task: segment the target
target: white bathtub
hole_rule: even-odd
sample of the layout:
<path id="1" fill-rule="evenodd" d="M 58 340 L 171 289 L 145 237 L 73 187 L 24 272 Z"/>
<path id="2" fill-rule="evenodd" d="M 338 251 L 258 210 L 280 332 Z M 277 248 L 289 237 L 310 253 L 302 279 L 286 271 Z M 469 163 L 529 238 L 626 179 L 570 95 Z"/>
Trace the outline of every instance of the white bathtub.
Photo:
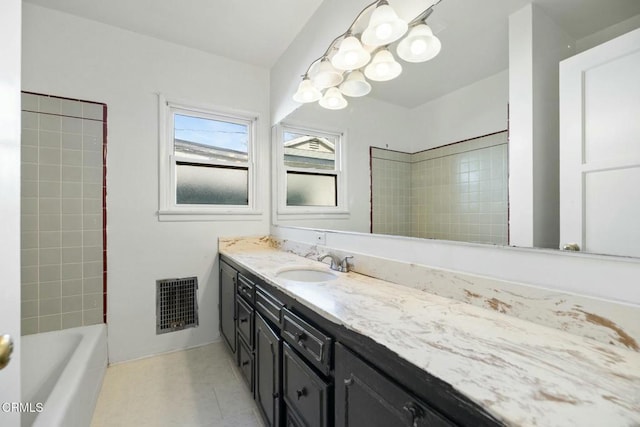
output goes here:
<path id="1" fill-rule="evenodd" d="M 31 402 L 34 412 L 22 412 L 22 426 L 44 427 L 89 426 L 107 366 L 107 350 L 106 325 L 101 324 L 25 336 L 21 338 L 22 354 L 21 370 L 22 394 L 22 402 Z M 37 412 L 39 402 L 43 411 Z"/>

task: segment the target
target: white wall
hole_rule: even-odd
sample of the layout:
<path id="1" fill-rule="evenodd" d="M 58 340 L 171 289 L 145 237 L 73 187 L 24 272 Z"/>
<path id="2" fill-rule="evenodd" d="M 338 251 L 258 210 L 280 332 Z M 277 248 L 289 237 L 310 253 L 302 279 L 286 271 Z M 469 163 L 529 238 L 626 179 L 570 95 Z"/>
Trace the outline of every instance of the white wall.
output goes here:
<path id="1" fill-rule="evenodd" d="M 25 3 L 23 26 L 23 90 L 107 103 L 108 108 L 107 165 L 107 243 L 109 352 L 112 363 L 206 343 L 218 339 L 218 309 L 217 238 L 223 236 L 266 234 L 269 230 L 269 70 L 240 63 L 69 15 Z M 156 215 L 158 208 L 158 115 L 157 91 L 182 100 L 258 113 L 258 159 L 260 204 L 264 213 L 253 222 L 159 222 Z M 199 280 L 200 327 L 157 336 L 155 332 L 155 279 L 189 276 L 197 275 Z"/>
<path id="2" fill-rule="evenodd" d="M 0 335 L 9 334 L 13 339 L 15 347 L 10 364 L 0 372 L 0 402 L 19 402 L 21 397 L 20 314 L 20 178 L 20 131 L 21 127 L 20 108 L 20 92 L 21 78 L 20 74 L 21 0 L 3 0 L 0 18 L 0 40 L 2 40 L 2 58 L 0 62 L 0 192 L 1 196 L 0 205 L 0 243 L 0 271 L 2 271 L 2 283 L 0 287 Z M 9 427 L 20 426 L 20 414 L 16 412 L 8 412 L 0 411 L 0 424 Z"/>
<path id="3" fill-rule="evenodd" d="M 408 116 L 406 109 L 368 97 L 362 98 L 349 98 L 350 105 L 344 110 L 335 111 L 324 109 L 316 103 L 304 105 L 290 114 L 284 121 L 285 124 L 304 126 L 320 130 L 345 132 L 346 170 L 348 188 L 348 206 L 350 214 L 348 219 L 330 219 L 285 220 L 273 217 L 277 222 L 284 225 L 368 232 L 370 228 L 370 160 L 369 147 L 373 146 L 401 151 L 411 151 L 414 136 L 413 125 Z"/>
<path id="4" fill-rule="evenodd" d="M 615 24 L 602 30 L 578 40 L 575 43 L 575 47 L 576 53 L 579 53 L 601 44 L 635 29 L 640 28 L 640 13 L 617 24 Z"/>
<path id="5" fill-rule="evenodd" d="M 559 62 L 572 54 L 574 44 L 570 37 L 536 6 L 529 4 L 509 17 L 509 55 L 510 149 L 509 153 L 510 175 L 510 243 L 514 246 L 559 248 L 559 87 Z"/>
<path id="6" fill-rule="evenodd" d="M 476 82 L 410 110 L 411 119 L 415 127 L 414 146 L 411 151 L 415 152 L 496 132 L 507 129 L 509 93 L 509 73 L 507 69 L 499 73 Z"/>

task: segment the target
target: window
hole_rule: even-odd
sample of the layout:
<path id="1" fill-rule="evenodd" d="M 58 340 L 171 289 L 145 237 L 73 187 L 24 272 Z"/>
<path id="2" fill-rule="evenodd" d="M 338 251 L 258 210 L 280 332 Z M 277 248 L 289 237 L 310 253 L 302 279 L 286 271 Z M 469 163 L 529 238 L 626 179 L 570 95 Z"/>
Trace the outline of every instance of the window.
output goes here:
<path id="1" fill-rule="evenodd" d="M 278 194 L 278 214 L 305 214 L 305 218 L 310 214 L 346 214 L 346 184 L 342 168 L 344 157 L 342 148 L 343 140 L 342 134 L 293 127 L 279 126 L 276 138 L 279 163 Z"/>
<path id="2" fill-rule="evenodd" d="M 195 215 L 199 220 L 204 215 L 237 214 L 255 214 L 253 156 L 255 128 L 256 119 L 247 115 L 231 114 L 175 104 L 160 97 L 160 113 L 162 126 L 160 147 L 160 219 L 169 215 Z"/>

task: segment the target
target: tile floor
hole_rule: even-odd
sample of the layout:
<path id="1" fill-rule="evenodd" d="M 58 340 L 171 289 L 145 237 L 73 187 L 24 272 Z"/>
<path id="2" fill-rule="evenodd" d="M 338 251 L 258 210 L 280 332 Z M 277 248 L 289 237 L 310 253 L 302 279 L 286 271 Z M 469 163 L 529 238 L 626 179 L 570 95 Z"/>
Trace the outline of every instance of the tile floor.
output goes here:
<path id="1" fill-rule="evenodd" d="M 221 341 L 206 346 L 116 365 L 108 368 L 90 427 L 114 427 L 145 426 L 162 427 L 166 426 L 195 427 L 262 427 L 263 423 L 249 391 L 231 357 L 229 352 Z"/>

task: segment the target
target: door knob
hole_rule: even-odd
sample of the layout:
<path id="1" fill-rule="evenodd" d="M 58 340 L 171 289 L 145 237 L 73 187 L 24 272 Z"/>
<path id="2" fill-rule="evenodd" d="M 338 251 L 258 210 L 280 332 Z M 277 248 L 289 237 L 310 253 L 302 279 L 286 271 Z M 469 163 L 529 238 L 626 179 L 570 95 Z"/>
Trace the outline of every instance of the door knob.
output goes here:
<path id="1" fill-rule="evenodd" d="M 580 251 L 580 248 L 578 244 L 576 243 L 571 243 L 563 245 L 563 250 L 568 251 L 573 251 L 577 252 Z"/>
<path id="2" fill-rule="evenodd" d="M 2 335 L 0 338 L 0 370 L 7 366 L 10 361 L 13 348 L 13 342 L 10 335 Z"/>

